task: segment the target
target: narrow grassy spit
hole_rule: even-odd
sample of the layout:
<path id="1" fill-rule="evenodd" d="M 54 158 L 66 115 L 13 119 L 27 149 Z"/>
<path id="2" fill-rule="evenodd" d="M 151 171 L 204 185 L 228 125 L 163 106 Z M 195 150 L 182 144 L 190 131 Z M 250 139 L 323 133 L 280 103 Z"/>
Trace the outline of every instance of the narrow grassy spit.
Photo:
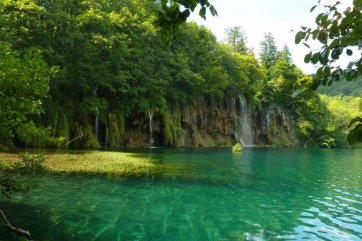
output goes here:
<path id="1" fill-rule="evenodd" d="M 189 165 L 184 162 L 180 163 L 176 162 L 166 162 L 155 159 L 145 157 L 140 154 L 119 152 L 95 151 L 71 151 L 69 152 L 56 152 L 45 156 L 45 160 L 44 164 L 49 171 L 49 174 L 69 174 L 98 175 L 107 176 L 112 178 L 135 177 L 143 177 L 152 178 L 194 182 L 214 183 L 220 178 L 221 183 L 224 178 L 211 176 L 204 170 L 203 166 L 197 165 Z M 0 167 L 5 167 L 22 160 L 17 153 L 0 153 Z M 39 151 L 31 153 L 33 155 L 43 154 Z M 223 172 L 218 168 L 215 172 Z M 213 169 L 211 162 L 209 168 Z"/>
<path id="2" fill-rule="evenodd" d="M 131 153 L 111 152 L 92 151 L 92 152 L 86 151 L 88 152 L 79 152 L 57 153 L 45 156 L 45 166 L 49 168 L 50 172 L 59 173 L 71 173 L 98 174 L 119 176 L 134 175 L 141 175 L 146 174 L 155 167 L 155 163 L 152 160 L 137 156 Z M 13 162 L 20 161 L 19 155 L 15 153 L 0 153 L 0 159 L 3 163 L 3 165 L 8 165 Z"/>

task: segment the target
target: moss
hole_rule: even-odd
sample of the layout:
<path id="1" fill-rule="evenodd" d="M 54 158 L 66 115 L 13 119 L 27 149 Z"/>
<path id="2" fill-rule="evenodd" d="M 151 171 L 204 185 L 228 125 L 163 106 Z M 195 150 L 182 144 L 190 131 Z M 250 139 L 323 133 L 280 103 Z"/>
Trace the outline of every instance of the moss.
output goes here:
<path id="1" fill-rule="evenodd" d="M 167 111 L 163 111 L 161 114 L 163 118 L 163 128 L 162 132 L 163 136 L 163 145 L 166 146 L 173 146 L 174 144 L 174 127 L 171 121 L 171 116 L 169 112 Z"/>
<path id="2" fill-rule="evenodd" d="M 118 147 L 118 141 L 121 134 L 121 129 L 123 128 L 122 132 L 124 132 L 124 125 L 122 128 L 121 122 L 117 116 L 117 115 L 113 113 L 109 113 L 108 116 L 107 124 L 109 129 L 108 134 L 108 141 L 107 146 L 113 148 Z"/>
<path id="3" fill-rule="evenodd" d="M 118 116 L 119 128 L 119 135 L 123 135 L 125 131 L 125 116 L 121 111 Z"/>
<path id="4" fill-rule="evenodd" d="M 50 99 L 47 99 L 44 103 L 44 109 L 46 109 L 45 115 L 46 117 L 46 122 L 52 127 L 51 131 L 51 135 L 54 137 L 57 136 L 57 127 L 59 119 L 60 109 L 59 105 Z"/>
<path id="5" fill-rule="evenodd" d="M 99 148 L 100 146 L 99 142 L 98 141 L 94 135 L 93 132 L 93 127 L 88 124 L 83 128 L 83 132 L 84 136 L 82 139 L 82 141 L 79 147 L 86 148 Z"/>
<path id="6" fill-rule="evenodd" d="M 242 150 L 242 145 L 239 143 L 235 144 L 232 148 L 232 151 L 235 152 L 241 152 Z"/>
<path id="7" fill-rule="evenodd" d="M 57 127 L 57 136 L 62 137 L 63 137 L 69 140 L 70 138 L 70 130 L 68 116 L 61 110 L 60 110 Z"/>

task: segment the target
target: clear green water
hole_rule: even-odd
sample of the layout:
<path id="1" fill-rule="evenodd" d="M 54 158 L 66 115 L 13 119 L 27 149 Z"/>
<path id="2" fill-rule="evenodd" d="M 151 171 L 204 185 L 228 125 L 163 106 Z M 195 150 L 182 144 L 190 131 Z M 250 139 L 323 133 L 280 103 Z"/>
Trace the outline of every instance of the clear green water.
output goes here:
<path id="1" fill-rule="evenodd" d="M 9 201 L 2 200 L 0 204 L 8 213 L 9 218 L 14 224 L 31 230 L 33 236 L 39 239 L 66 241 L 75 240 L 108 240 L 181 240 L 185 241 L 202 240 L 362 240 L 362 150 L 292 150 L 270 149 L 246 149 L 240 154 L 232 154 L 230 150 L 221 149 L 199 150 L 180 150 L 156 149 L 146 150 L 142 154 L 153 158 L 163 165 L 174 165 L 174 169 L 167 169 L 167 176 L 153 175 L 116 180 L 99 177 L 65 176 L 43 177 L 39 188 L 26 195 L 18 195 Z M 11 240 L 11 236 L 0 226 L 0 240 Z"/>

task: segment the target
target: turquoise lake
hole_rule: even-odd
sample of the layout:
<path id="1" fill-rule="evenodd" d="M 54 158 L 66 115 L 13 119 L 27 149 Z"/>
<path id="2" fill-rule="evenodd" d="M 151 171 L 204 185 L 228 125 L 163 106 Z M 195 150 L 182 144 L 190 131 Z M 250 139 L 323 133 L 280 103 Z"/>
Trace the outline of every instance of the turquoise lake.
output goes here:
<path id="1" fill-rule="evenodd" d="M 146 149 L 137 151 L 137 154 L 146 156 L 161 164 L 171 164 L 175 166 L 168 175 L 151 175 L 118 179 L 95 176 L 49 176 L 39 178 L 39 187 L 24 195 L 17 194 L 10 200 L 0 199 L 0 205 L 7 213 L 12 224 L 30 230 L 34 238 L 38 240 L 70 241 L 75 240 L 83 241 L 94 240 L 110 241 L 131 240 L 189 241 L 200 240 L 362 240 L 362 150 L 254 149 L 244 149 L 242 153 L 233 154 L 229 149 Z M 16 240 L 4 228 L 0 226 L 0 240 Z"/>

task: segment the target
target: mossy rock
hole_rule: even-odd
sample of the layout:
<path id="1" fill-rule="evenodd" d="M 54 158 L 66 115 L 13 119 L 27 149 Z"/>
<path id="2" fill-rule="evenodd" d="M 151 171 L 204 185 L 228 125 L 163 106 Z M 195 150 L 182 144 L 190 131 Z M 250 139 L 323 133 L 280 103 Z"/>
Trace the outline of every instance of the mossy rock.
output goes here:
<path id="1" fill-rule="evenodd" d="M 242 150 L 242 145 L 239 143 L 235 144 L 232 148 L 232 151 L 235 152 L 241 152 Z"/>

